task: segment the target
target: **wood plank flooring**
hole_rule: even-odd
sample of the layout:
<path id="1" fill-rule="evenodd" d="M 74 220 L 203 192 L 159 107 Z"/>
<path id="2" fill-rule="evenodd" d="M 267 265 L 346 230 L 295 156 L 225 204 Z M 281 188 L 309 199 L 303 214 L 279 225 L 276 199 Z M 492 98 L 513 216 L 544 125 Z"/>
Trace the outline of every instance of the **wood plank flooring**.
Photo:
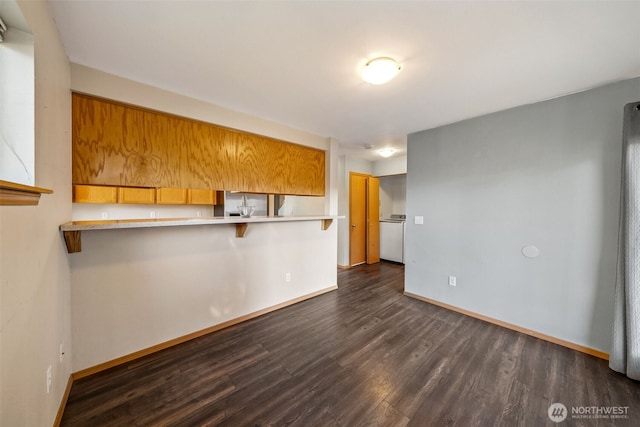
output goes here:
<path id="1" fill-rule="evenodd" d="M 74 382 L 62 421 L 63 426 L 422 426 L 542 426 L 547 425 L 640 426 L 640 384 L 608 369 L 606 361 L 403 296 L 404 266 L 382 263 L 339 271 L 338 290 Z M 556 425 L 547 416 L 550 403 L 562 402 L 571 413 L 572 407 L 629 407 L 626 419 L 576 419 L 570 414 L 565 422 Z"/>

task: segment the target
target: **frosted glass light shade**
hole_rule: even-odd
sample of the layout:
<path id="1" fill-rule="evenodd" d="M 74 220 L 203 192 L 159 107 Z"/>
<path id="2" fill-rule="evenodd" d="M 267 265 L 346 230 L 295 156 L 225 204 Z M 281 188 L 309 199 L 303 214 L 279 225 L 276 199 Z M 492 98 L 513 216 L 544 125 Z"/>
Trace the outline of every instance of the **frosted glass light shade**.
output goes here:
<path id="1" fill-rule="evenodd" d="M 382 84 L 387 82 L 397 75 L 401 68 L 399 64 L 394 59 L 386 57 L 382 57 L 373 59 L 366 63 L 361 72 L 361 76 L 366 82 L 377 85 Z"/>
<path id="2" fill-rule="evenodd" d="M 386 158 L 389 157 L 395 153 L 395 149 L 391 148 L 385 148 L 377 151 L 377 153 L 381 156 Z"/>

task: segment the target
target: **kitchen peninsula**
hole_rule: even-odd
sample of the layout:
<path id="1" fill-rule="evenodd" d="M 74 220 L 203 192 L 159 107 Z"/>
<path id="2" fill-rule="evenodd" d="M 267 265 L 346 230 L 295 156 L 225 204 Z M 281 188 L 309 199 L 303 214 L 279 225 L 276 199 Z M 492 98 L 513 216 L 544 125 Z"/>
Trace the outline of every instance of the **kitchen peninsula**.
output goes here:
<path id="1" fill-rule="evenodd" d="M 332 168 L 337 168 L 337 157 L 331 160 L 332 144 L 328 139 L 223 109 L 189 98 L 74 64 L 72 68 L 73 111 L 72 160 L 73 213 L 68 222 L 60 222 L 61 245 L 70 244 L 68 258 L 71 274 L 74 378 L 78 378 L 210 332 L 336 289 L 337 277 L 337 205 L 330 176 Z M 266 217 L 215 216 L 214 209 L 221 206 L 219 197 L 205 201 L 212 194 L 226 191 L 301 196 L 310 203 L 287 210 L 286 216 Z M 101 219 L 101 213 L 108 211 L 108 219 Z"/>

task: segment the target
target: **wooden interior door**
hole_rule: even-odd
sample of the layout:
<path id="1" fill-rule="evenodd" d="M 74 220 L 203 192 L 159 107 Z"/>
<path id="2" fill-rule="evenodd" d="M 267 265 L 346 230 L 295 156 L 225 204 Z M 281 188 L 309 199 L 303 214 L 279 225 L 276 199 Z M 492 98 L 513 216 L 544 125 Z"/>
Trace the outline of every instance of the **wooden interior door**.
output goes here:
<path id="1" fill-rule="evenodd" d="M 349 197 L 350 201 L 349 205 L 350 237 L 349 241 L 350 245 L 350 265 L 352 266 L 365 263 L 367 260 L 366 256 L 367 248 L 367 176 L 351 172 L 350 175 Z"/>
<path id="2" fill-rule="evenodd" d="M 367 264 L 372 264 L 380 261 L 380 231 L 379 219 L 380 215 L 379 198 L 379 178 L 373 177 L 367 177 L 367 221 L 368 225 L 367 236 Z"/>

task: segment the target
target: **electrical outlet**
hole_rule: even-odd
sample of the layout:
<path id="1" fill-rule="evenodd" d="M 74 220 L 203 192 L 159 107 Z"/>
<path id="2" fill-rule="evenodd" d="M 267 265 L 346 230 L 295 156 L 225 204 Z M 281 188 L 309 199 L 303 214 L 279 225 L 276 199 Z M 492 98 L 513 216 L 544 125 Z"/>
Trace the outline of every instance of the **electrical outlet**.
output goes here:
<path id="1" fill-rule="evenodd" d="M 101 219 L 105 220 L 108 219 L 109 215 L 108 217 L 108 212 L 104 211 L 105 212 L 101 212 Z"/>
<path id="2" fill-rule="evenodd" d="M 202 215 L 201 211 L 197 211 L 196 214 L 197 217 L 201 217 Z"/>
<path id="3" fill-rule="evenodd" d="M 150 218 L 156 218 L 156 211 L 150 211 Z"/>
<path id="4" fill-rule="evenodd" d="M 455 287 L 457 284 L 457 280 L 455 276 L 450 276 L 452 275 L 448 276 L 448 284 Z"/>
<path id="5" fill-rule="evenodd" d="M 50 389 L 52 384 L 52 367 L 50 364 L 46 372 L 46 388 L 47 394 L 50 393 Z"/>
<path id="6" fill-rule="evenodd" d="M 291 273 L 287 272 L 285 275 L 285 282 L 291 282 Z"/>

